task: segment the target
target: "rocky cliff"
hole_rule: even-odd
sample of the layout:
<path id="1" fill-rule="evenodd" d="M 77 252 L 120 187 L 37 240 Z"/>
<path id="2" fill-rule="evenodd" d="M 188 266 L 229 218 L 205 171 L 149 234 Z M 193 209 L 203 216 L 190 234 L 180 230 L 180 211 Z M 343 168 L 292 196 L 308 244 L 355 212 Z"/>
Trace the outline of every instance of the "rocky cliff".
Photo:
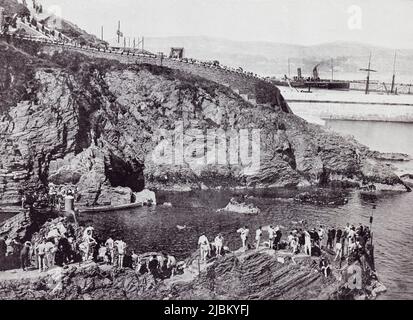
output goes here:
<path id="1" fill-rule="evenodd" d="M 104 203 L 116 187 L 122 187 L 126 197 L 130 197 L 132 191 L 141 191 L 144 187 L 170 189 L 205 188 L 223 186 L 299 186 L 315 184 L 327 185 L 338 181 L 342 185 L 356 185 L 364 180 L 376 183 L 382 187 L 405 188 L 400 179 L 388 169 L 369 157 L 368 150 L 356 142 L 326 132 L 321 128 L 310 124 L 273 103 L 252 105 L 231 89 L 200 77 L 176 70 L 148 64 L 125 65 L 115 61 L 95 59 L 73 52 L 62 52 L 49 55 L 40 53 L 39 48 L 27 44 L 16 47 L 0 40 L 0 203 L 14 203 L 19 201 L 19 192 L 27 188 L 45 186 L 49 183 L 77 185 L 82 202 Z M 207 161 L 203 155 L 213 151 L 202 134 L 212 129 L 226 133 L 215 139 L 220 145 L 228 146 L 241 129 L 259 129 L 259 170 L 251 170 L 252 164 L 230 159 L 241 143 L 235 143 L 235 149 L 225 148 L 214 151 L 224 162 L 216 163 Z M 170 154 L 167 144 L 171 132 L 182 132 L 184 162 L 175 161 L 176 150 Z M 245 142 L 253 142 L 252 136 L 248 136 Z"/>

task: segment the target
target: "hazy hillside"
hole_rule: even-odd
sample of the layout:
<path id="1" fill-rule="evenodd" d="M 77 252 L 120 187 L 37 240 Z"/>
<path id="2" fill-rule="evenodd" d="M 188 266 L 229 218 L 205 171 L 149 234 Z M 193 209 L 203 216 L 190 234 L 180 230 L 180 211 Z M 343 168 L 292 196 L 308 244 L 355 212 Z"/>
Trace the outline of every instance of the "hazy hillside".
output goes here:
<path id="1" fill-rule="evenodd" d="M 204 37 L 170 37 L 166 38 L 145 38 L 146 49 L 155 52 L 169 52 L 171 46 L 185 46 L 186 56 L 209 60 L 216 59 L 225 65 L 240 66 L 246 69 L 265 75 L 284 74 L 288 72 L 288 59 L 290 59 L 291 67 L 291 74 L 295 74 L 298 67 L 302 68 L 304 74 L 310 74 L 317 63 L 323 62 L 320 68 L 320 73 L 329 77 L 331 73 L 330 58 L 334 61 L 336 77 L 341 78 L 353 77 L 364 78 L 364 74 L 358 69 L 365 68 L 368 62 L 368 56 L 372 51 L 372 67 L 380 71 L 373 76 L 387 80 L 391 77 L 393 66 L 394 53 L 393 49 L 375 47 L 353 42 L 339 42 L 329 43 L 313 46 L 305 46 L 265 42 L 243 42 L 224 39 Z M 413 50 L 398 50 L 397 69 L 399 80 L 408 81 L 413 80 L 410 76 L 413 72 Z"/>
<path id="2" fill-rule="evenodd" d="M 0 0 L 0 7 L 3 7 L 5 10 L 5 14 L 8 15 L 12 15 L 16 13 L 20 14 L 27 13 L 28 13 L 28 9 L 23 5 L 19 3 L 15 0 Z"/>

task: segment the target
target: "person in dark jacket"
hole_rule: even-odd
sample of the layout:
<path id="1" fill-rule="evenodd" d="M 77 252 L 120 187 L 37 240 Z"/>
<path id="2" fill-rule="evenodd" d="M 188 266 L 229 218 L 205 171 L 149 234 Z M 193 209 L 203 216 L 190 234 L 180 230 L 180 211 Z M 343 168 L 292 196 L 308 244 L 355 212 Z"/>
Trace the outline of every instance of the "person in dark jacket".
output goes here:
<path id="1" fill-rule="evenodd" d="M 279 245 L 282 237 L 282 233 L 279 227 L 277 225 L 276 231 L 276 235 L 274 239 L 274 247 L 273 245 L 274 250 L 278 250 L 279 249 Z"/>
<path id="2" fill-rule="evenodd" d="M 25 271 L 30 267 L 30 257 L 31 247 L 31 243 L 27 241 L 24 245 L 20 252 L 20 261 L 22 270 Z"/>
<path id="3" fill-rule="evenodd" d="M 341 240 L 342 234 L 343 234 L 341 229 L 338 229 L 336 233 L 336 242 L 340 242 Z"/>
<path id="4" fill-rule="evenodd" d="M 0 271 L 4 271 L 5 269 L 5 257 L 7 250 L 7 246 L 4 238 L 0 237 Z"/>
<path id="5" fill-rule="evenodd" d="M 152 275 L 155 283 L 157 282 L 156 279 L 158 276 L 158 271 L 159 263 L 156 255 L 153 255 L 149 260 L 148 265 L 148 269 L 149 271 Z"/>

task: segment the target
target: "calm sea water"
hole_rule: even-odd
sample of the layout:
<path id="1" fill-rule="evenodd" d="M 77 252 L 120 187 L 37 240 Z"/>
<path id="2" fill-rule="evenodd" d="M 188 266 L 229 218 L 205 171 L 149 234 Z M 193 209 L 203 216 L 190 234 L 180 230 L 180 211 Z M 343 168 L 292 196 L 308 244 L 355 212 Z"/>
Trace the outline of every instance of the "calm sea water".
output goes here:
<path id="1" fill-rule="evenodd" d="M 290 196 L 292 191 L 282 190 L 267 190 L 258 192 L 250 192 L 254 197 L 251 201 L 258 205 L 262 211 L 261 215 L 254 216 L 232 213 L 216 213 L 217 209 L 224 207 L 235 193 L 230 191 L 204 191 L 184 193 L 164 193 L 157 196 L 160 202 L 171 202 L 173 207 L 160 206 L 113 213 L 92 214 L 82 217 L 82 221 L 87 224 L 93 224 L 97 230 L 104 238 L 109 236 L 122 238 L 138 252 L 159 251 L 164 250 L 182 259 L 188 256 L 196 250 L 198 236 L 205 232 L 211 241 L 219 232 L 223 233 L 227 244 L 232 250 L 240 246 L 239 236 L 235 231 L 245 224 L 252 230 L 261 225 L 278 224 L 286 227 L 284 234 L 295 225 L 291 222 L 305 219 L 316 228 L 320 224 L 332 226 L 344 226 L 347 222 L 368 224 L 370 214 L 374 215 L 373 227 L 377 269 L 381 279 L 389 290 L 382 298 L 405 299 L 413 299 L 413 217 L 412 213 L 413 193 L 383 193 L 375 199 L 364 199 L 356 192 L 349 193 L 349 203 L 341 206 L 320 206 L 299 204 L 284 198 Z M 182 230 L 177 229 L 177 225 L 187 227 Z M 376 210 L 372 209 L 372 204 L 376 204 Z"/>
<path id="2" fill-rule="evenodd" d="M 326 126 L 336 132 L 347 135 L 352 135 L 360 142 L 370 147 L 371 149 L 383 152 L 392 152 L 405 153 L 411 155 L 413 158 L 413 123 L 390 122 L 372 121 L 333 120 L 326 120 Z"/>

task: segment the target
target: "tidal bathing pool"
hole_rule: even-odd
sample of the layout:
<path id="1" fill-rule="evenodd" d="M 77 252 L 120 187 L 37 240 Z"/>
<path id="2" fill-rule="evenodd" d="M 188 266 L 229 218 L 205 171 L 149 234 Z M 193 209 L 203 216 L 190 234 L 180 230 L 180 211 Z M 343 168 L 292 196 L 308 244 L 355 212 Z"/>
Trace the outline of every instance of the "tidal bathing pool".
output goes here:
<path id="1" fill-rule="evenodd" d="M 319 227 L 319 225 L 342 227 L 348 222 L 356 225 L 360 223 L 368 225 L 370 216 L 373 215 L 373 222 L 372 226 L 376 265 L 380 279 L 387 288 L 387 292 L 379 298 L 386 299 L 413 299 L 413 264 L 411 260 L 413 249 L 413 216 L 411 210 L 413 203 L 413 193 L 381 193 L 374 197 L 365 198 L 357 192 L 351 192 L 348 197 L 349 201 L 346 205 L 320 206 L 294 202 L 286 190 L 268 190 L 248 193 L 253 196 L 250 200 L 261 209 L 261 214 L 253 216 L 227 212 L 217 212 L 217 209 L 225 207 L 232 196 L 241 192 L 222 191 L 199 191 L 179 193 L 160 193 L 158 199 L 159 203 L 170 202 L 172 207 L 163 206 L 147 207 L 113 213 L 101 213 L 82 215 L 82 223 L 93 225 L 98 233 L 104 237 L 119 237 L 138 252 L 165 251 L 183 260 L 196 250 L 198 237 L 204 232 L 211 241 L 218 233 L 222 233 L 228 246 L 233 250 L 242 246 L 236 229 L 247 224 L 252 232 L 260 226 L 275 224 L 283 226 L 283 237 L 287 237 L 288 231 L 297 226 L 295 222 L 305 219 L 310 226 Z"/>

